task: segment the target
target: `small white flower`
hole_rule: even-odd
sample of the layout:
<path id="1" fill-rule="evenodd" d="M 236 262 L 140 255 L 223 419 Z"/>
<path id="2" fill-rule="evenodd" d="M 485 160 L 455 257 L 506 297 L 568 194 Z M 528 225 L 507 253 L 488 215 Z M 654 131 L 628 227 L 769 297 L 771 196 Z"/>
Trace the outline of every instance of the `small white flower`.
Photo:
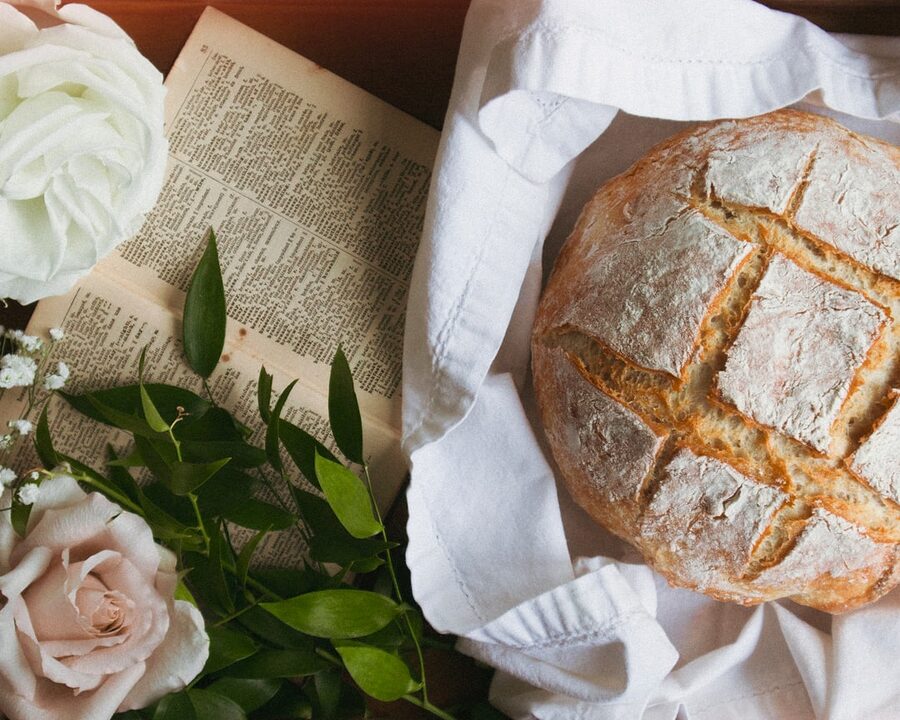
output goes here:
<path id="1" fill-rule="evenodd" d="M 7 449 L 11 446 L 13 442 L 13 438 L 11 434 L 5 434 L 0 437 L 0 450 Z"/>
<path id="2" fill-rule="evenodd" d="M 40 487 L 35 483 L 27 483 L 20 488 L 18 492 L 18 500 L 24 505 L 33 505 L 40 496 Z"/>
<path id="3" fill-rule="evenodd" d="M 16 419 L 18 420 L 13 420 L 8 423 L 9 427 L 16 431 L 20 436 L 25 436 L 31 433 L 33 429 L 33 426 L 31 422 L 25 419 Z"/>
<path id="4" fill-rule="evenodd" d="M 33 384 L 37 366 L 33 358 L 21 355 L 9 354 L 0 358 L 0 388 L 25 387 Z"/>
<path id="5" fill-rule="evenodd" d="M 62 388 L 70 375 L 70 371 L 67 365 L 63 362 L 58 362 L 56 373 L 47 374 L 44 379 L 44 387 L 49 391 L 58 390 Z"/>
<path id="6" fill-rule="evenodd" d="M 62 340 L 66 336 L 62 328 L 55 327 L 49 329 L 49 335 L 52 341 L 57 342 Z"/>
<path id="7" fill-rule="evenodd" d="M 15 482 L 17 477 L 14 471 L 6 467 L 0 466 L 0 486 L 5 487 L 9 486 Z"/>
<path id="8" fill-rule="evenodd" d="M 37 481 L 40 477 L 40 473 L 37 471 L 32 471 L 29 475 L 29 479 L 35 481 Z"/>
<path id="9" fill-rule="evenodd" d="M 26 352 L 31 353 L 37 352 L 43 346 L 43 342 L 39 337 L 23 334 L 17 339 L 20 345 Z"/>

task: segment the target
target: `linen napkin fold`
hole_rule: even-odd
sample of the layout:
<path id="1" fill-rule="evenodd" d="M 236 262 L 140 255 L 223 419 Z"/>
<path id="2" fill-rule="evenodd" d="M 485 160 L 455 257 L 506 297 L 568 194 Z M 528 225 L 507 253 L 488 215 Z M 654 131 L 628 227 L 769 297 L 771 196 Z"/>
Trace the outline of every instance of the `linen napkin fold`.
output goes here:
<path id="1" fill-rule="evenodd" d="M 591 191 L 685 121 L 757 114 L 806 99 L 855 128 L 898 142 L 900 111 L 900 43 L 894 39 L 832 36 L 799 18 L 741 0 L 474 0 L 469 12 L 410 295 L 404 351 L 404 446 L 412 467 L 408 558 L 416 597 L 434 627 L 462 635 L 461 649 L 498 667 L 491 699 L 513 717 L 675 720 L 683 718 L 889 718 L 900 703 L 900 680 L 890 671 L 900 639 L 900 596 L 897 592 L 866 608 L 835 618 L 788 603 L 746 609 L 669 587 L 628 549 L 595 527 L 557 486 L 534 417 L 527 377 L 530 329 L 541 286 L 543 251 L 550 258 Z M 600 556 L 573 563 L 573 555 L 586 552 Z M 620 110 L 663 120 L 625 116 Z"/>

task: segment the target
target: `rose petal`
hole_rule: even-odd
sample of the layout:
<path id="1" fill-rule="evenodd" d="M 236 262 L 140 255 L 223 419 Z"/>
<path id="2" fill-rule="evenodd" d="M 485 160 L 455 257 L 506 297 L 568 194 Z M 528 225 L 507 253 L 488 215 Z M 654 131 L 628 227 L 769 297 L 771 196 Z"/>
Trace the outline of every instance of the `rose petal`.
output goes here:
<path id="1" fill-rule="evenodd" d="M 3 700 L 7 695 L 16 694 L 28 697 L 33 697 L 37 684 L 37 678 L 20 644 L 15 622 L 15 614 L 25 606 L 20 596 L 9 600 L 0 611 L 0 648 L 4 648 L 0 655 L 0 712 L 7 712 L 3 706 Z"/>
<path id="2" fill-rule="evenodd" d="M 163 642 L 146 664 L 146 670 L 119 708 L 119 712 L 146 707 L 165 695 L 183 689 L 201 672 L 209 656 L 209 639 L 205 632 L 203 618 L 199 610 L 189 603 L 182 601 L 174 601 L 170 629 Z"/>
<path id="3" fill-rule="evenodd" d="M 127 557 L 113 568 L 103 570 L 100 576 L 106 586 L 121 592 L 136 604 L 132 624 L 128 629 L 127 639 L 119 645 L 106 648 L 100 648 L 86 656 L 67 658 L 62 661 L 69 667 L 80 672 L 95 674 L 106 674 L 118 672 L 130 665 L 147 659 L 163 641 L 170 627 L 168 607 L 153 585 L 154 577 L 144 577 Z"/>
<path id="4" fill-rule="evenodd" d="M 156 587 L 158 592 L 165 598 L 173 598 L 178 583 L 177 566 L 177 559 L 174 553 L 167 548 L 157 545 L 156 548 L 158 553 L 159 563 L 156 578 Z"/>
<path id="5" fill-rule="evenodd" d="M 41 682 L 36 695 L 32 701 L 26 696 L 15 694 L 0 694 L 0 711 L 11 718 L 27 720 L 99 720 L 112 717 L 118 707 L 144 671 L 144 664 L 140 663 L 121 673 L 111 676 L 93 692 L 77 695 L 63 687 L 46 682 Z"/>
<path id="6" fill-rule="evenodd" d="M 0 679 L 0 703 L 6 693 L 17 693 L 30 697 L 35 693 L 36 677 L 20 645 L 16 625 L 16 617 L 19 613 L 26 612 L 21 592 L 45 571 L 52 559 L 52 554 L 47 548 L 36 548 L 25 556 L 17 566 L 0 577 L 0 592 L 7 601 L 0 609 Z"/>
<path id="7" fill-rule="evenodd" d="M 23 591 L 44 573 L 51 562 L 54 554 L 50 549 L 43 547 L 38 547 L 31 550 L 18 561 L 14 567 L 0 577 L 0 593 L 9 600 L 21 595 Z"/>
<path id="8" fill-rule="evenodd" d="M 28 528 L 29 532 L 40 519 L 46 510 L 71 506 L 87 497 L 87 495 L 73 478 L 67 475 L 57 475 L 41 483 L 41 491 L 37 500 L 33 505 L 29 518 Z"/>
<path id="9" fill-rule="evenodd" d="M 15 563 L 17 558 L 34 547 L 46 547 L 58 552 L 68 548 L 82 547 L 87 551 L 97 551 L 109 548 L 103 541 L 107 535 L 107 526 L 110 520 L 123 511 L 99 494 L 93 493 L 83 501 L 67 507 L 51 507 L 41 514 L 40 519 L 33 526 L 30 521 L 27 535 L 14 550 L 10 560 Z M 43 499 L 44 487 L 52 483 L 42 483 L 38 503 Z"/>
<path id="10" fill-rule="evenodd" d="M 104 679 L 102 675 L 78 672 L 72 669 L 45 650 L 35 636 L 34 629 L 30 622 L 27 610 L 23 603 L 22 611 L 16 613 L 15 617 L 19 643 L 32 669 L 37 676 L 65 686 L 79 692 L 94 690 L 101 684 Z"/>
<path id="11" fill-rule="evenodd" d="M 48 569 L 27 588 L 22 594 L 33 627 L 36 640 L 84 640 L 92 637 L 79 621 L 77 609 L 66 593 L 67 575 L 67 559 L 58 557 L 53 560 Z"/>

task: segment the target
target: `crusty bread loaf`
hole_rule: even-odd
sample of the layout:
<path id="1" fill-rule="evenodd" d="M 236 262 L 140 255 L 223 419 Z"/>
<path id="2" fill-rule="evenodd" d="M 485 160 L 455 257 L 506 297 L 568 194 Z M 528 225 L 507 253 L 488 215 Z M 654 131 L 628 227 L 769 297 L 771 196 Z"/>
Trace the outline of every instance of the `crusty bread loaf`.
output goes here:
<path id="1" fill-rule="evenodd" d="M 900 245 L 900 151 L 880 141 L 852 133 L 829 119 L 790 110 L 759 117 L 700 125 L 657 146 L 628 171 L 603 186 L 587 204 L 560 255 L 539 307 L 533 338 L 534 381 L 546 434 L 571 494 L 596 520 L 640 549 L 647 561 L 673 584 L 746 605 L 782 597 L 835 613 L 875 600 L 897 584 L 900 531 Z"/>

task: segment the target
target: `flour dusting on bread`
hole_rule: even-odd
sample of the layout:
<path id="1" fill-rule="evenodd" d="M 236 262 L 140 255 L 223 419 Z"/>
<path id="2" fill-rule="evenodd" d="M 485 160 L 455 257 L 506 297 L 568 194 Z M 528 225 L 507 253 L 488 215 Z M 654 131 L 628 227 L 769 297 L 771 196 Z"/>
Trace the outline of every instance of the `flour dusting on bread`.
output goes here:
<path id="1" fill-rule="evenodd" d="M 859 136 L 820 116 L 786 110 L 760 117 L 703 124 L 666 141 L 595 193 L 558 257 L 536 317 L 532 348 L 535 388 L 551 449 L 572 496 L 599 522 L 639 548 L 648 562 L 672 583 L 745 604 L 783 597 L 835 613 L 876 600 L 900 581 L 900 320 L 900 151 L 883 142 Z"/>

